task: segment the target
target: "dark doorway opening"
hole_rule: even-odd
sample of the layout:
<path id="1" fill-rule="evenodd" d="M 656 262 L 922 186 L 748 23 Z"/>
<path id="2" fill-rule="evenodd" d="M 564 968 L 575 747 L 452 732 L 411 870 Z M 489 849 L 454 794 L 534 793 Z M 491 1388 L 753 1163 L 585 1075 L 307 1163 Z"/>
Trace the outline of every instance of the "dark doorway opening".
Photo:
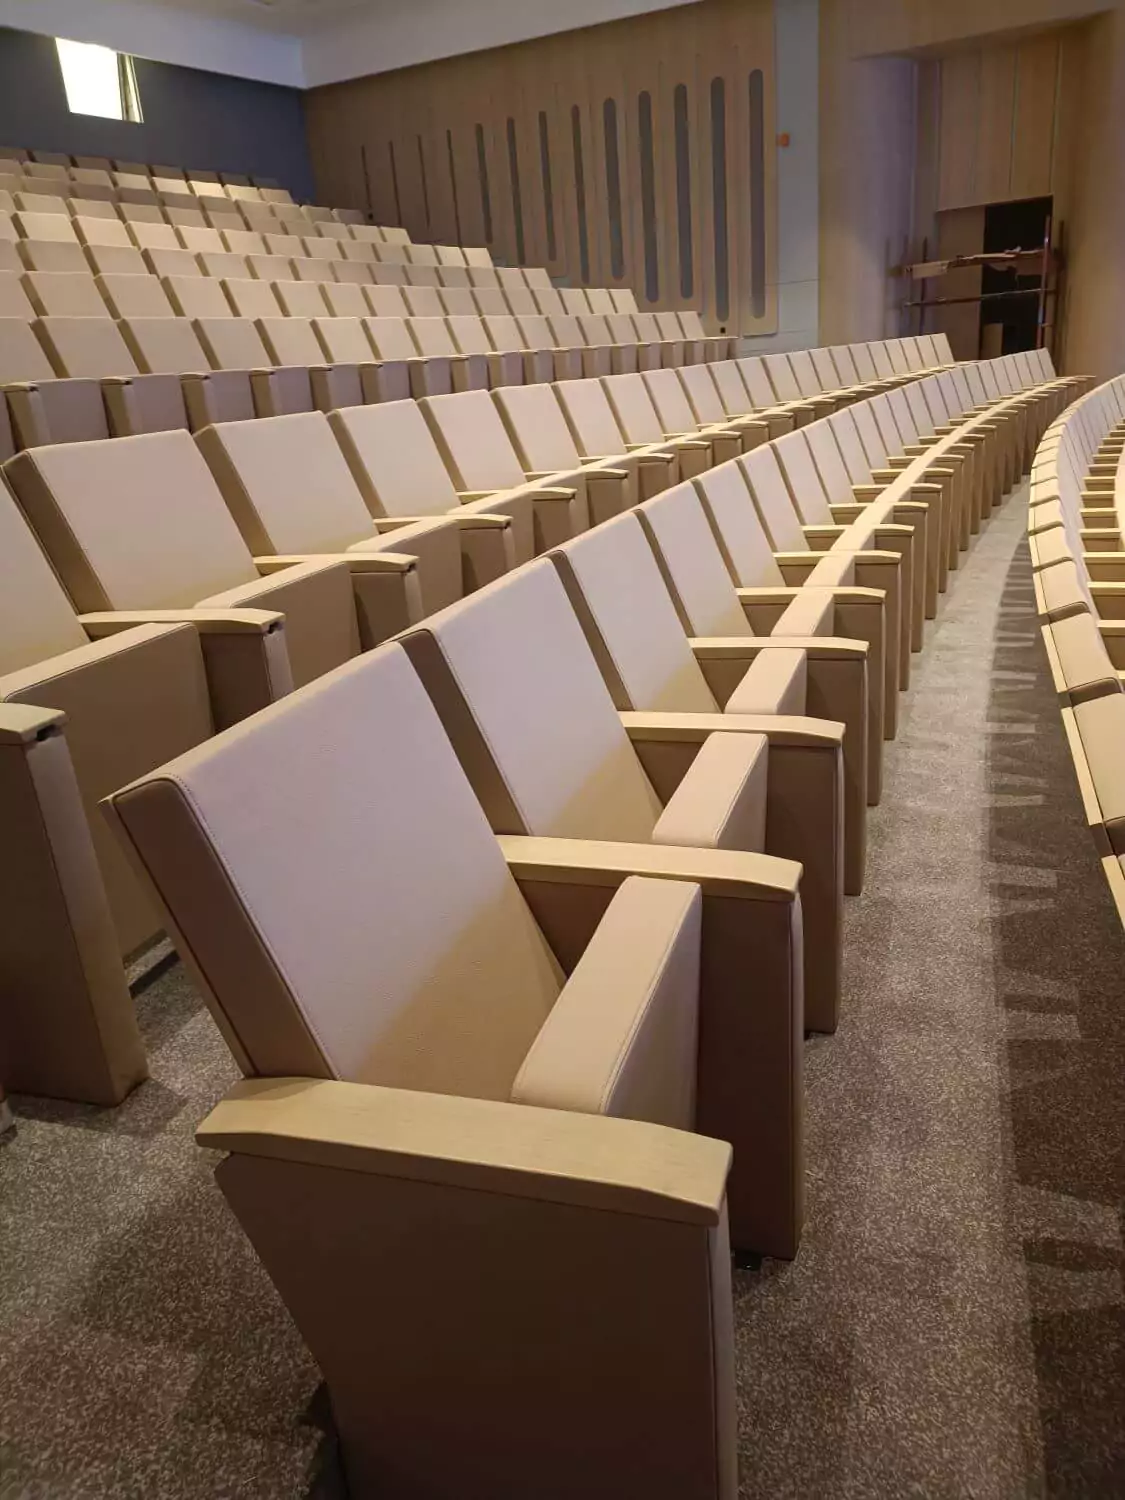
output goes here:
<path id="1" fill-rule="evenodd" d="M 1033 349 L 1036 345 L 1041 309 L 1041 269 L 1025 261 L 1027 274 L 1020 274 L 1011 269 L 983 268 L 981 289 L 984 299 L 981 306 L 981 351 L 984 358 Z M 1014 250 L 1034 251 L 1042 248 L 1050 227 L 1053 210 L 1053 198 L 1044 197 L 988 205 L 985 210 L 983 250 L 986 254 Z"/>

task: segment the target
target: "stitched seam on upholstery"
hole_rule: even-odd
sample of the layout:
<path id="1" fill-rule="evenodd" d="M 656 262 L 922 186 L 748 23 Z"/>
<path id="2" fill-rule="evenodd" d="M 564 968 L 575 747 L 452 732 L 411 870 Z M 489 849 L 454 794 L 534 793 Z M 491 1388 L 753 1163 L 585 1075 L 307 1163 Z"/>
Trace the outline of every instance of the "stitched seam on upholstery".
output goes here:
<path id="1" fill-rule="evenodd" d="M 136 641 L 128 644 L 118 653 L 107 652 L 103 656 L 69 669 L 37 679 L 16 690 L 21 694 L 80 674 L 107 661 L 141 651 L 162 637 L 150 637 L 145 642 Z M 119 638 L 133 631 L 146 628 L 142 621 L 120 632 Z M 152 622 L 163 628 L 181 628 L 170 622 Z M 84 646 L 73 647 L 72 651 L 82 651 Z M 5 694 L 0 694 L 0 701 L 8 701 Z M 182 626 L 191 628 L 190 622 L 185 621 Z M 17 676 L 18 670 L 6 675 Z M 72 652 L 60 653 L 64 657 Z M 101 644 L 96 641 L 88 644 Z"/>

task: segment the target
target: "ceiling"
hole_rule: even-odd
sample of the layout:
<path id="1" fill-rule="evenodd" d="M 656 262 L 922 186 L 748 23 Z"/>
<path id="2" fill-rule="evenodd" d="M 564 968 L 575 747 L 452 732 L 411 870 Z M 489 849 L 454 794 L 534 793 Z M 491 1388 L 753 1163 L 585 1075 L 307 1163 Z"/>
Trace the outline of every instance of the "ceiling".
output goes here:
<path id="1" fill-rule="evenodd" d="M 293 36 L 306 36 L 361 15 L 386 9 L 386 0 L 163 0 L 164 5 L 168 8 Z"/>

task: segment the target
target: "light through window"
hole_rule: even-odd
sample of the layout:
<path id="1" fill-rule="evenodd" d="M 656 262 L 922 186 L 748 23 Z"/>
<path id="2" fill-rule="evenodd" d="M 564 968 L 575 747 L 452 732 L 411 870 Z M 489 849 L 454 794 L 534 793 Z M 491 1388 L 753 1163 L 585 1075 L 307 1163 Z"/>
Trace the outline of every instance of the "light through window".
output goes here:
<path id="1" fill-rule="evenodd" d="M 131 57 L 101 46 L 57 38 L 56 43 L 69 111 L 75 113 L 140 123 L 142 117 L 133 61 Z"/>

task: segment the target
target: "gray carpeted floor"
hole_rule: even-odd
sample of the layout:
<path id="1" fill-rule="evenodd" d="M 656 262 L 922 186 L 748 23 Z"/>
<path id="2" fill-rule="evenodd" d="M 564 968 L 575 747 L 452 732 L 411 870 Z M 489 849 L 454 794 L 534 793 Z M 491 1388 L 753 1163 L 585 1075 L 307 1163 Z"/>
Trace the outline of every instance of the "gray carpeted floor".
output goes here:
<path id="1" fill-rule="evenodd" d="M 744 1497 L 938 1497 L 1107 1496 L 1125 1493 L 1125 1355 L 1122 1266 L 1125 949 L 1085 830 L 1035 625 L 1019 495 L 991 520 L 956 577 L 915 672 L 872 833 L 867 892 L 848 907 L 846 1016 L 837 1036 L 809 1043 L 809 1224 L 798 1261 L 736 1275 Z M 236 1075 L 216 1032 L 178 968 L 162 961 L 138 997 L 155 1077 L 113 1114 L 20 1099 L 18 1130 L 0 1145 L 0 1498 L 47 1500 L 303 1500 L 340 1494 L 316 1371 L 211 1183 L 209 1159 L 191 1144 L 193 1126 Z"/>

